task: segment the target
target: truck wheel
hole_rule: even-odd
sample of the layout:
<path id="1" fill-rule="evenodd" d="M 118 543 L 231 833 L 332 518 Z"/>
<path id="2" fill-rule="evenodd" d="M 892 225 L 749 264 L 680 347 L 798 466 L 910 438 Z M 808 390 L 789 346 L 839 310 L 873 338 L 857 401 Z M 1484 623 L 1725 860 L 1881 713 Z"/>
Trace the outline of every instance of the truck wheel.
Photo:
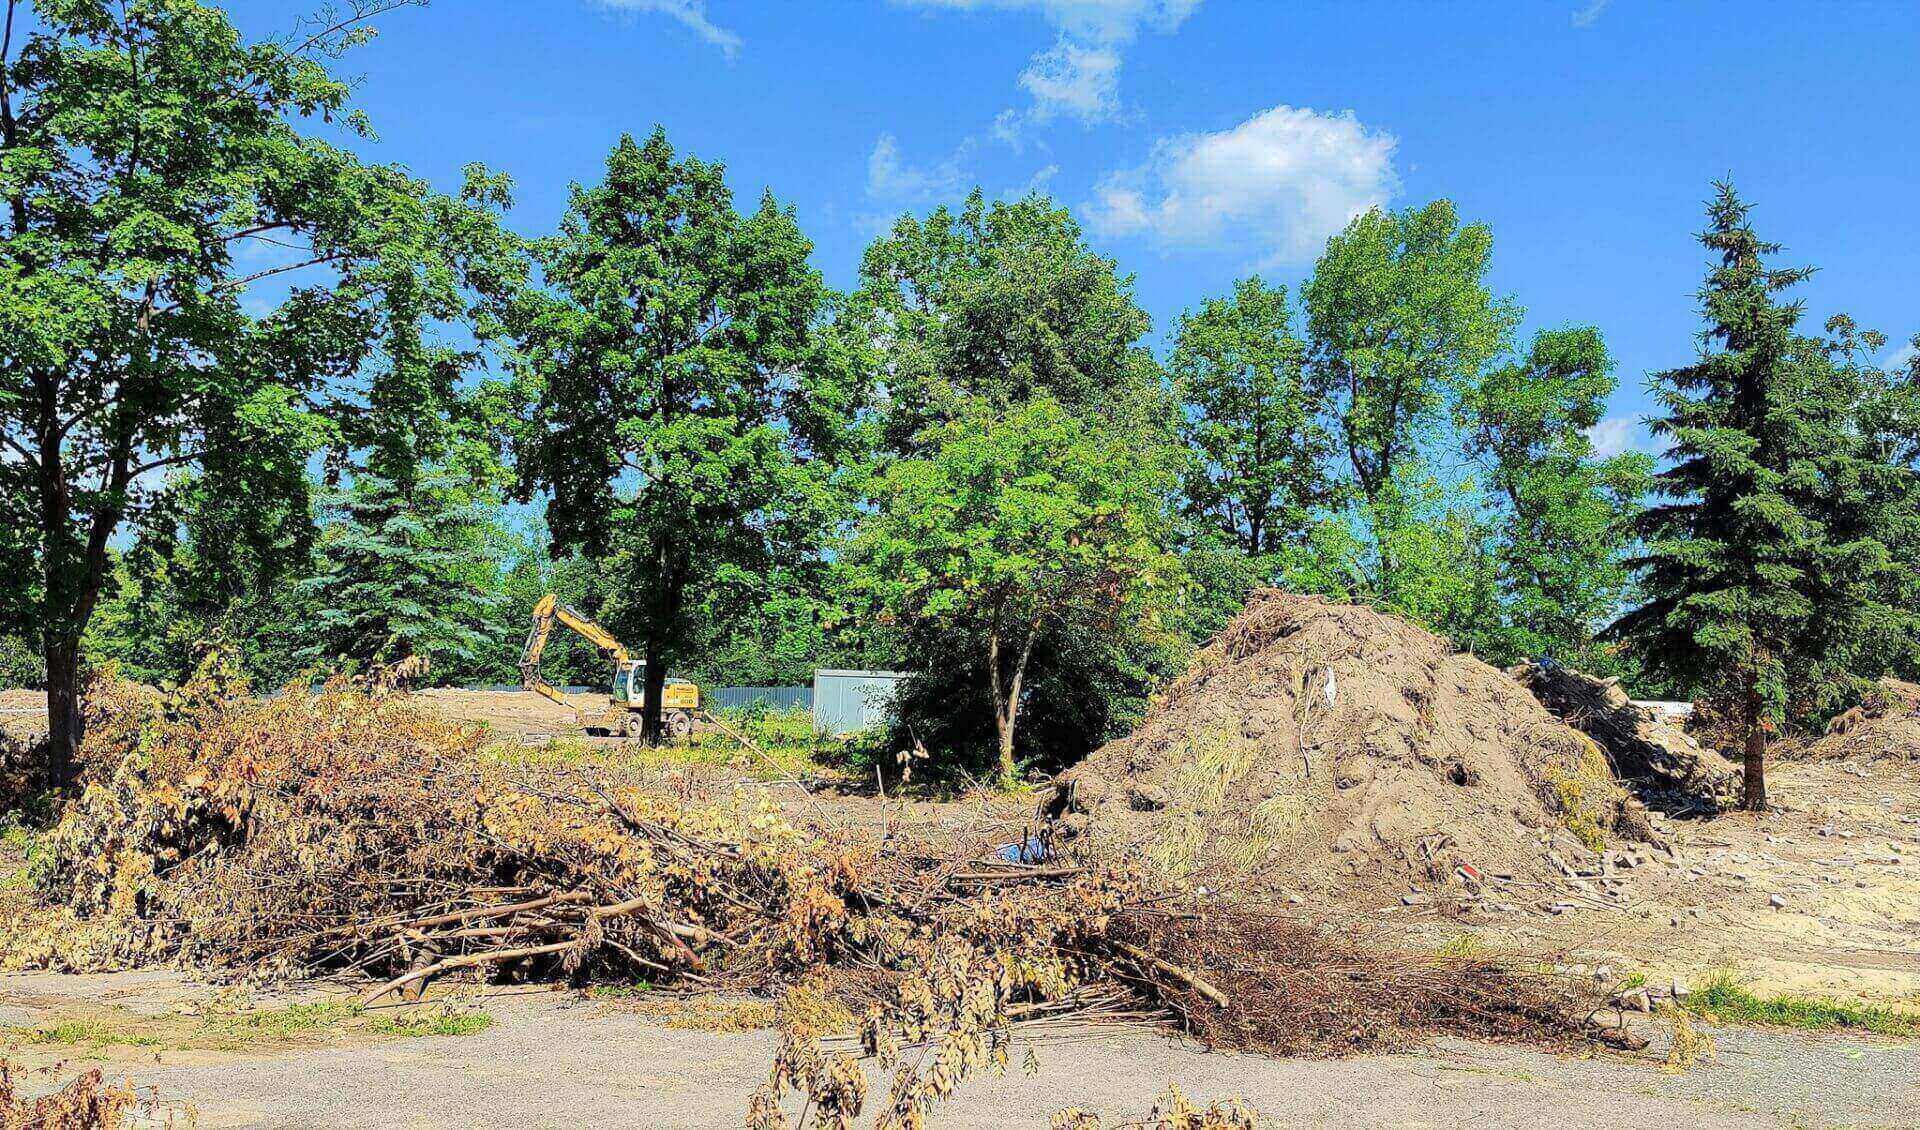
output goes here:
<path id="1" fill-rule="evenodd" d="M 678 742 L 687 741 L 692 735 L 694 728 L 693 716 L 684 711 L 676 711 L 667 717 L 665 721 L 665 727 L 671 739 Z"/>
<path id="2" fill-rule="evenodd" d="M 638 739 L 643 735 L 644 721 L 641 711 L 627 711 L 623 719 L 622 728 L 623 735 L 630 739 Z"/>

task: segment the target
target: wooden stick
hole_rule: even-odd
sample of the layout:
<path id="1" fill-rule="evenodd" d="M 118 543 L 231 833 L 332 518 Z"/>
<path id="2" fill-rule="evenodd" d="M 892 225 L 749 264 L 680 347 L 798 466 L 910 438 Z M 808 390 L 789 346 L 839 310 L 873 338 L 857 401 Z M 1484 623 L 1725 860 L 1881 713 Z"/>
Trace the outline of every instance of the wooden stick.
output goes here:
<path id="1" fill-rule="evenodd" d="M 359 1003 L 363 1008 L 388 993 L 396 991 L 416 981 L 447 971 L 495 962 L 561 952 L 577 947 L 577 940 L 536 946 L 490 951 L 445 959 L 431 965 L 412 970 L 364 994 Z"/>
<path id="2" fill-rule="evenodd" d="M 1113 942 L 1114 946 L 1122 953 L 1138 962 L 1145 964 L 1173 978 L 1197 992 L 1217 1006 L 1224 1009 L 1230 1006 L 1230 1000 L 1223 992 L 1195 974 L 1136 947 L 1120 942 Z"/>

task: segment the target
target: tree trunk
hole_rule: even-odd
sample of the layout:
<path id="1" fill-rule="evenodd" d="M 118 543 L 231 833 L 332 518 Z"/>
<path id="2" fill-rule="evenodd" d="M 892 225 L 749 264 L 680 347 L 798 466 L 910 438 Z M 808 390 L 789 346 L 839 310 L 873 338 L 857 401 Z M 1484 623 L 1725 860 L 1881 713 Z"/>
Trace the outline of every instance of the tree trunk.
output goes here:
<path id="1" fill-rule="evenodd" d="M 991 690 L 994 701 L 997 742 L 996 772 L 1002 781 L 1011 782 L 1017 770 L 1014 755 L 1016 731 L 1025 672 L 1043 619 L 1037 614 L 1026 627 L 1026 636 L 1013 666 L 1010 678 L 1003 679 L 1001 671 L 1001 641 L 998 629 L 990 631 L 988 639 L 988 663 Z"/>
<path id="2" fill-rule="evenodd" d="M 1003 781 L 1012 781 L 1017 771 L 1014 755 L 1018 703 L 1014 702 L 996 703 L 996 727 L 998 742 L 996 772 Z"/>
<path id="3" fill-rule="evenodd" d="M 1757 686 L 1749 689 L 1743 758 L 1744 778 L 1744 794 L 1742 806 L 1745 810 L 1756 812 L 1766 811 L 1768 807 L 1765 778 L 1765 759 L 1767 740 L 1762 702 Z"/>
<path id="4" fill-rule="evenodd" d="M 46 667 L 47 689 L 46 693 L 49 729 L 47 759 L 48 786 L 62 788 L 72 783 L 76 773 L 78 749 L 84 732 L 84 720 L 81 710 L 79 647 L 64 641 L 46 643 L 43 652 Z"/>
<path id="5" fill-rule="evenodd" d="M 650 746 L 664 742 L 663 711 L 664 689 L 666 677 L 666 665 L 657 645 L 650 640 L 645 649 L 644 685 L 642 715 L 642 741 Z"/>

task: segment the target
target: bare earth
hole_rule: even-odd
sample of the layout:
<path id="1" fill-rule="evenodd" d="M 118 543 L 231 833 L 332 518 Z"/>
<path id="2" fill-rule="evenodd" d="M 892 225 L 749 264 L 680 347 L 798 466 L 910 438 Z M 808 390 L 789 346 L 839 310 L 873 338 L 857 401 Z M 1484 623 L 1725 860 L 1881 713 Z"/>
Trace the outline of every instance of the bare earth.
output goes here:
<path id="1" fill-rule="evenodd" d="M 1156 1092 L 1172 1081 L 1196 1098 L 1238 1095 L 1274 1126 L 1910 1126 L 1920 1122 L 1920 1088 L 1914 1047 L 1879 1040 L 1721 1030 L 1718 1059 L 1681 1076 L 1664 1074 L 1649 1057 L 1570 1058 L 1448 1041 L 1413 1053 L 1324 1062 L 1216 1054 L 1139 1029 L 1050 1030 L 1036 1046 L 1039 1072 L 972 1081 L 938 1112 L 934 1125 L 941 1128 L 1043 1127 L 1052 1110 L 1077 1105 L 1111 1117 L 1143 1114 Z M 747 1097 L 771 1063 L 772 1036 L 764 1031 L 721 1034 L 673 1029 L 613 1002 L 583 1000 L 570 992 L 518 991 L 483 1001 L 496 1024 L 478 1035 L 408 1039 L 325 1035 L 237 1052 L 26 1047 L 7 1052 L 33 1069 L 64 1059 L 63 1077 L 93 1061 L 178 1105 L 194 1107 L 202 1127 L 557 1127 L 632 1125 L 668 1128 L 741 1126 Z M 30 975 L 0 978 L 0 1024 L 31 1025 L 110 1005 L 135 1013 L 162 1013 L 212 992 L 170 973 L 87 976 Z M 48 1076 L 33 1075 L 28 1088 L 44 1089 Z"/>
<path id="2" fill-rule="evenodd" d="M 1533 954 L 1572 948 L 1584 959 L 1647 973 L 1655 983 L 1727 970 L 1752 979 L 1757 989 L 1872 1001 L 1920 1009 L 1920 763 L 1887 761 L 1865 764 L 1851 762 L 1781 763 L 1770 772 L 1776 810 L 1760 816 L 1733 813 L 1710 819 L 1663 822 L 1675 852 L 1656 852 L 1636 868 L 1609 867 L 1606 877 L 1567 880 L 1555 890 L 1524 892 L 1510 911 L 1477 908 L 1463 918 L 1409 914 L 1429 937 L 1463 929 Z M 1615 898 L 1582 898 L 1558 914 L 1541 912 L 1574 889 L 1598 890 L 1610 884 Z"/>

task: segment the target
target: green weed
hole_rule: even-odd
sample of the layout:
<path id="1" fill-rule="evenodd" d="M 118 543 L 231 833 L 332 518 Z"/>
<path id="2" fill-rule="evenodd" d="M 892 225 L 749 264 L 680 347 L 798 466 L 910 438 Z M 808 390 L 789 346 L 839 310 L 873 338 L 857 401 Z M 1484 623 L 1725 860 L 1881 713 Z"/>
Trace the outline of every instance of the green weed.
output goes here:
<path id="1" fill-rule="evenodd" d="M 86 1018 L 61 1021 L 42 1026 L 13 1029 L 10 1035 L 16 1043 L 31 1046 L 64 1046 L 93 1048 L 113 1046 L 156 1047 L 165 1045 L 167 1041 L 155 1033 L 128 1021 L 104 1018 Z"/>
<path id="2" fill-rule="evenodd" d="M 1897 1037 L 1920 1036 L 1920 1016 L 1884 1007 L 1859 1005 L 1833 999 L 1789 996 L 1762 996 L 1749 991 L 1734 974 L 1717 974 L 1686 998 L 1685 1009 L 1715 1022 L 1752 1024 L 1811 1030 L 1850 1029 Z"/>
<path id="3" fill-rule="evenodd" d="M 489 1028 L 493 1022 L 492 1016 L 476 1010 L 453 1009 L 382 1016 L 374 1018 L 368 1025 L 368 1030 L 380 1034 L 404 1037 L 461 1036 L 476 1034 Z"/>

